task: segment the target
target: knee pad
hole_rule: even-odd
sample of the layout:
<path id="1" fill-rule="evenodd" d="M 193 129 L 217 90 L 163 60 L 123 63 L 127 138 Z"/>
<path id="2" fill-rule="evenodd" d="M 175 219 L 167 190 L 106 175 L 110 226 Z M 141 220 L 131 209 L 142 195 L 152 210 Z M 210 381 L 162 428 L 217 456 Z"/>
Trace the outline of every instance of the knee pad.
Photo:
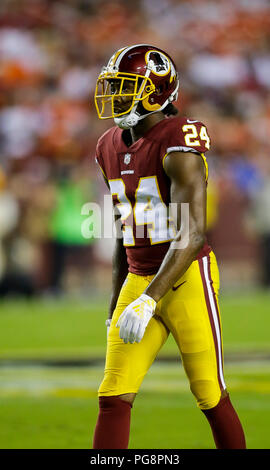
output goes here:
<path id="1" fill-rule="evenodd" d="M 191 382 L 190 387 L 191 391 L 195 397 L 197 402 L 198 407 L 203 410 L 215 407 L 218 403 L 221 397 L 221 392 L 220 388 L 216 382 L 212 380 L 198 380 Z"/>

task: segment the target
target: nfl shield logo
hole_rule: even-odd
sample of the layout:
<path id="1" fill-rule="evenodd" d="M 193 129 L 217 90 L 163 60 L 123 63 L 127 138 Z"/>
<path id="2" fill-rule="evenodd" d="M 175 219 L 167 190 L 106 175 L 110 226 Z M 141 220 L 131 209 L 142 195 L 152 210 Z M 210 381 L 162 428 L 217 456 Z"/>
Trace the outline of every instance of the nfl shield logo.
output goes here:
<path id="1" fill-rule="evenodd" d="M 124 162 L 127 166 L 130 162 L 131 158 L 131 154 L 127 153 L 126 153 L 124 157 Z"/>

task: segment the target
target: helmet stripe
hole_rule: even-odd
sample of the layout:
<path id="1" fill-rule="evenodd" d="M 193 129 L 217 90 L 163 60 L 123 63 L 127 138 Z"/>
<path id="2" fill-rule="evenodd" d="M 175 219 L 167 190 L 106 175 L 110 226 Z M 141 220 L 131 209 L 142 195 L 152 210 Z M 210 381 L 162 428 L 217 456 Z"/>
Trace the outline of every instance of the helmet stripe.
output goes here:
<path id="1" fill-rule="evenodd" d="M 116 63 L 117 59 L 121 53 L 125 51 L 128 47 L 127 46 L 125 47 L 120 49 L 114 54 L 112 64 L 113 66 L 117 65 L 116 66 L 118 65 Z"/>

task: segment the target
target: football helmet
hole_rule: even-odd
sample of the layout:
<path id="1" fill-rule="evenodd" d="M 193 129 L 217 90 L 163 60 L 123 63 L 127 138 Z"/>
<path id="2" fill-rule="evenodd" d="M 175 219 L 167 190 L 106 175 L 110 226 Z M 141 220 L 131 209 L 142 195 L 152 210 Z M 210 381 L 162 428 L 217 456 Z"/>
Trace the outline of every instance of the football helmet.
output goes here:
<path id="1" fill-rule="evenodd" d="M 98 115 L 100 119 L 106 119 L 113 118 L 116 124 L 123 129 L 131 128 L 148 115 L 162 110 L 170 103 L 176 100 L 178 95 L 179 82 L 177 70 L 173 61 L 168 54 L 160 49 L 150 45 L 142 44 L 121 48 L 110 59 L 107 66 L 103 67 L 97 81 L 95 92 L 95 103 Z"/>

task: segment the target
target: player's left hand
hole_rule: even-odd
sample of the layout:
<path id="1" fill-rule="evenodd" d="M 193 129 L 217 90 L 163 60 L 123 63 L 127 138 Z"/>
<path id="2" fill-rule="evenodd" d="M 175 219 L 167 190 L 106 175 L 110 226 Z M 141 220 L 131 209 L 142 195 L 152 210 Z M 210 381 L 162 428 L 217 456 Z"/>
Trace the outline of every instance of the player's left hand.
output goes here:
<path id="1" fill-rule="evenodd" d="M 120 330 L 119 334 L 121 339 L 126 343 L 130 342 L 131 343 L 135 342 L 139 343 L 143 337 L 147 326 L 155 311 L 156 303 L 154 299 L 146 294 L 142 294 L 140 297 L 127 306 L 123 312 L 120 316 L 117 322 L 116 327 L 120 327 Z"/>

